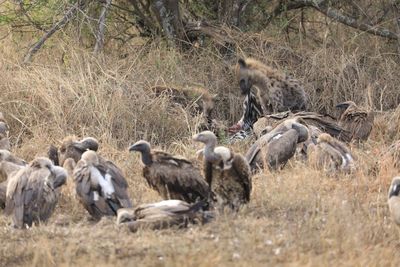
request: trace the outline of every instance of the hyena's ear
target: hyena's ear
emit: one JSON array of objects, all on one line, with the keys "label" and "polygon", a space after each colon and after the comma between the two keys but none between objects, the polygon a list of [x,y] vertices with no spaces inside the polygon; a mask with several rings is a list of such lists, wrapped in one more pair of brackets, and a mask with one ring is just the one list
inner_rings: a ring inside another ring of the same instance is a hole
[{"label": "hyena's ear", "polygon": [[239,58],[238,63],[240,67],[241,68],[245,68],[247,66],[245,60],[243,58]]}]

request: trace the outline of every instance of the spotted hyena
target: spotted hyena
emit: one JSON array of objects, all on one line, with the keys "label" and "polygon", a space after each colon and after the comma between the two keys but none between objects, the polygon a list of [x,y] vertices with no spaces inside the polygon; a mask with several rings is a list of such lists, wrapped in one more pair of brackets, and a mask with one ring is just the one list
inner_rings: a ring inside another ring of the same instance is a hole
[{"label": "spotted hyena", "polygon": [[281,112],[289,110],[295,112],[302,110],[306,110],[307,97],[303,87],[298,80],[288,76],[283,73],[264,64],[254,59],[248,58],[247,60],[239,59],[236,68],[236,74],[239,81],[241,91],[243,95],[247,95],[249,93],[252,86],[257,87],[257,94],[263,109],[264,114],[268,114]]}]

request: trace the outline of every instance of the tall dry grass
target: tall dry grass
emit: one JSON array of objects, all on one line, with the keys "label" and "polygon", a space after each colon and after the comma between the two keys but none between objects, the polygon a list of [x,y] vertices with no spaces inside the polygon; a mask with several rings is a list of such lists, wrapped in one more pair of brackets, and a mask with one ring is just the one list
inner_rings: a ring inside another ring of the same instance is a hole
[{"label": "tall dry grass", "polygon": [[[397,107],[400,99],[397,57],[386,52],[381,40],[372,37],[347,40],[342,36],[322,39],[318,44],[303,40],[288,43],[279,37],[246,34],[234,36],[241,55],[255,57],[296,77],[303,82],[310,97],[312,110],[334,113],[334,104],[349,99],[377,111],[377,123],[370,140],[360,148],[352,148],[359,162],[356,173],[346,176],[328,177],[320,171],[311,169],[301,162],[293,162],[282,172],[273,173],[265,172],[254,177],[251,203],[236,215],[221,216],[208,225],[191,227],[187,230],[139,231],[136,235],[116,227],[113,220],[105,219],[95,225],[87,221],[87,215],[71,192],[71,188],[65,187],[56,213],[48,224],[22,231],[14,230],[7,226],[10,219],[0,214],[0,266],[123,266],[128,265],[157,266],[281,266],[398,266],[399,232],[389,217],[386,196],[391,178],[398,172],[389,160],[379,157],[389,143],[398,138],[399,111],[387,111]],[[156,98],[149,93],[149,88],[155,84],[202,85],[218,95],[215,115],[220,120],[233,124],[241,115],[241,100],[232,68],[237,58],[224,59],[218,47],[194,48],[189,55],[165,48],[162,44],[127,44],[124,51],[109,50],[108,55],[96,58],[63,39],[54,41],[51,48],[44,48],[29,66],[20,66],[21,50],[26,43],[11,43],[11,37],[0,42],[0,108],[10,125],[15,154],[29,160],[38,155],[43,155],[50,143],[58,144],[65,135],[94,136],[100,140],[100,153],[113,160],[123,169],[129,184],[129,192],[135,204],[159,200],[158,195],[148,188],[142,176],[139,157],[128,153],[126,149],[129,144],[142,138],[163,149],[192,158],[198,146],[189,141],[200,119],[190,117],[184,109],[172,107],[165,97]],[[245,152],[249,144],[234,145],[236,151]],[[369,92],[365,91],[369,84],[373,89]]]}]

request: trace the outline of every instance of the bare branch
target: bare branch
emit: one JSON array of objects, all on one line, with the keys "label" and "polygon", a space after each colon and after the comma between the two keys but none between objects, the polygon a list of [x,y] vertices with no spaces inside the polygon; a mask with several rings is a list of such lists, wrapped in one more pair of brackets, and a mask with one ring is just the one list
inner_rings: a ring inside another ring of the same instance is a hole
[{"label": "bare branch", "polygon": [[383,37],[394,40],[399,40],[399,35],[384,28],[379,27],[369,24],[361,22],[344,14],[339,10],[331,6],[338,0],[294,0],[287,3],[283,1],[277,6],[269,20],[278,15],[284,11],[306,7],[311,7],[320,12],[326,16],[343,24],[362,31],[378,36]]},{"label": "bare branch", "polygon": [[42,47],[46,40],[52,36],[55,32],[67,25],[70,20],[76,15],[80,7],[80,4],[78,0],[73,6],[68,9],[63,18],[56,23],[32,46],[31,47],[28,52],[25,56],[23,62],[25,64],[29,62],[34,54]]},{"label": "bare branch", "polygon": [[343,13],[336,9],[332,7],[325,5],[312,5],[313,9],[314,8],[328,17],[348,26],[374,35],[383,37],[395,40],[399,39],[399,37],[396,33],[392,32],[387,29],[378,27],[365,23],[360,22],[343,14]]},{"label": "bare branch", "polygon": [[96,35],[96,43],[94,49],[94,53],[97,54],[103,49],[104,45],[104,40],[106,21],[105,23],[106,17],[106,15],[107,11],[111,4],[112,0],[106,0],[105,3],[102,4],[103,6],[100,13],[99,20],[99,26],[98,31]]}]

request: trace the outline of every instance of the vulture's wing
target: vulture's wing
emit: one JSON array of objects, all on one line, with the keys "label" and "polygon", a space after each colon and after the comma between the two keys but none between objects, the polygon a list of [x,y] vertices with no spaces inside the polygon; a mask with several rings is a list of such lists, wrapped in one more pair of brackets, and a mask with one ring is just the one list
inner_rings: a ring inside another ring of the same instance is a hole
[{"label": "vulture's wing", "polygon": [[267,146],[268,152],[268,162],[271,168],[275,168],[279,165],[284,164],[291,158],[292,158],[295,153],[297,145],[298,138],[298,134],[296,130],[292,129],[282,133],[278,133],[272,138],[270,140]]},{"label": "vulture's wing", "polygon": [[250,200],[250,196],[252,188],[251,173],[250,167],[248,163],[245,158],[241,155],[235,153],[233,158],[232,167],[234,169],[238,176],[239,181],[243,186],[244,190],[245,188],[246,198],[248,200]]},{"label": "vulture's wing", "polygon": [[102,174],[104,176],[108,174],[112,177],[112,181],[115,192],[115,196],[118,200],[123,208],[128,208],[132,207],[132,204],[127,192],[128,185],[126,180],[122,172],[113,162],[106,160],[102,159],[97,167]]},{"label": "vulture's wing", "polygon": [[[98,219],[106,213],[107,215],[108,207],[104,199],[98,193],[93,191],[91,187],[90,175],[90,171],[88,166],[84,160],[80,160],[77,164],[74,170],[73,174],[74,180],[76,187],[76,192],[79,199],[82,204],[85,208],[94,218]],[[95,198],[95,193],[97,195]]]},{"label": "vulture's wing", "polygon": [[261,151],[261,147],[263,143],[261,141],[264,136],[263,136],[255,142],[249,149],[246,154],[245,157],[247,161],[250,165],[253,165],[254,161],[260,152]]},{"label": "vulture's wing", "polygon": [[23,169],[22,169],[15,173],[13,175],[8,182],[6,196],[6,204],[5,213],[9,215],[14,214],[13,219],[16,226],[21,227],[23,226],[24,210],[24,190],[28,182],[29,175],[30,173],[28,167]]},{"label": "vulture's wing", "polygon": [[309,112],[300,112],[295,114],[295,118],[296,117],[303,119],[307,124],[312,125],[318,128],[322,131],[331,135],[345,142],[350,142],[352,137],[350,132],[348,131],[344,128],[338,125],[330,116]]},{"label": "vulture's wing", "polygon": [[373,125],[374,116],[372,112],[369,113],[363,110],[358,109],[356,110],[349,110],[349,112],[345,112],[342,117],[340,121],[340,124],[354,135],[353,138],[367,139],[372,129]]},{"label": "vulture's wing", "polygon": [[42,168],[32,171],[27,181],[27,183],[23,193],[24,207],[24,211],[25,219],[29,225],[31,224],[34,218],[40,210],[40,213],[45,213],[49,214],[52,211],[51,206],[55,203],[50,203],[46,201],[43,201],[44,195],[43,197],[44,191],[44,182],[46,177],[50,175],[50,171],[46,168]]},{"label": "vulture's wing", "polygon": [[155,178],[157,177],[165,183],[169,191],[174,192],[179,192],[183,196],[186,201],[193,200],[197,198],[204,199],[209,197],[209,186],[197,168],[188,160],[174,157],[165,153],[160,156],[158,154],[149,174]]}]

